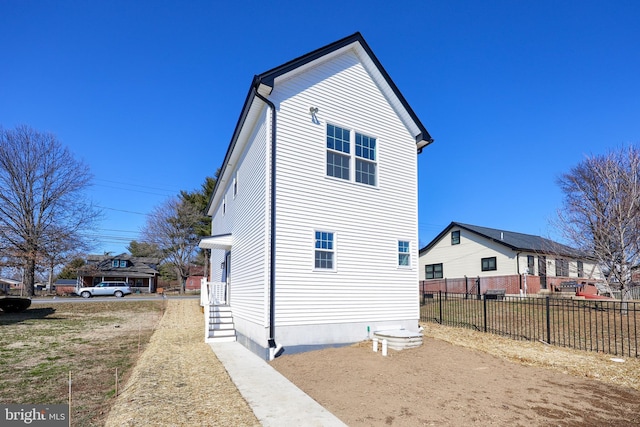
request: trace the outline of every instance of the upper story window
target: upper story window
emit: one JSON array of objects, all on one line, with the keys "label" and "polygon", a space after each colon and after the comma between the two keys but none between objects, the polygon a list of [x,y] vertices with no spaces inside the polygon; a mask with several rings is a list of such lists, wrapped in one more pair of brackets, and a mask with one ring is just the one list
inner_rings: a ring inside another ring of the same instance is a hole
[{"label": "upper story window", "polygon": [[460,230],[455,230],[457,231],[452,231],[451,236],[451,244],[454,245],[460,244]]},{"label": "upper story window", "polygon": [[112,267],[115,268],[123,268],[127,267],[127,260],[123,260],[113,259],[112,262]]},{"label": "upper story window", "polygon": [[333,270],[335,267],[334,259],[335,255],[334,232],[316,231],[315,235],[314,266],[316,269]]},{"label": "upper story window", "polygon": [[410,267],[410,241],[398,241],[398,266],[403,267]]},{"label": "upper story window", "polygon": [[374,186],[376,185],[376,171],[377,167],[376,158],[376,139],[356,133],[356,139],[355,150],[356,148],[355,158],[356,182]]},{"label": "upper story window", "polygon": [[347,180],[350,180],[350,131],[331,125],[327,125],[327,175]]},{"label": "upper story window", "polygon": [[496,257],[490,257],[488,258],[482,258],[481,261],[481,270],[484,271],[492,271],[497,270],[497,264]]},{"label": "upper story window", "polygon": [[443,264],[441,263],[437,263],[439,264],[435,264],[425,265],[425,279],[438,279],[443,278]]},{"label": "upper story window", "polygon": [[[327,140],[326,144],[327,152],[327,176],[329,176],[365,184],[373,186],[377,186],[377,166],[376,139],[371,137],[336,126],[327,124]],[[355,171],[355,175],[352,179],[351,170],[353,167]]]},{"label": "upper story window", "polygon": [[238,177],[237,170],[234,174],[233,181],[233,197],[235,198],[237,194],[238,190]]}]

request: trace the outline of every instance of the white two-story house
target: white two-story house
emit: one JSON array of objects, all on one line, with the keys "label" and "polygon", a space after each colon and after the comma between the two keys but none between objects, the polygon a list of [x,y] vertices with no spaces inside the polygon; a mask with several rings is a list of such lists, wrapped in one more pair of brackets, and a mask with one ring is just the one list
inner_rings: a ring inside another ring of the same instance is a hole
[{"label": "white two-story house", "polygon": [[[433,140],[359,32],[263,73],[253,79],[224,160],[208,211],[212,218],[212,236],[202,240],[200,247],[211,249],[211,285],[225,288],[211,299],[215,316],[232,318],[233,332],[226,330],[230,326],[211,326],[208,341],[226,337],[237,340],[265,359],[276,357],[283,349],[288,352],[365,340],[372,331],[390,327],[417,331],[419,315],[418,282],[418,244],[417,155]],[[229,310],[222,315],[221,306]]]}]

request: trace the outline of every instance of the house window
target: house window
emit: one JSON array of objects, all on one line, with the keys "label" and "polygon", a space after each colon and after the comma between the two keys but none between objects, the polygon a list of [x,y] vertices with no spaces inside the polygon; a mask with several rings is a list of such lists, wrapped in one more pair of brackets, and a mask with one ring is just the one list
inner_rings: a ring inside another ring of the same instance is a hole
[{"label": "house window", "polygon": [[582,261],[577,261],[577,271],[578,277],[584,277],[584,266]]},{"label": "house window", "polygon": [[567,277],[569,276],[568,265],[568,261],[565,259],[556,259],[556,277]]},{"label": "house window", "polygon": [[334,258],[335,252],[334,237],[334,233],[322,231],[315,231],[315,257],[314,265],[316,269],[330,270],[334,270]]},{"label": "house window", "polygon": [[237,194],[238,188],[238,183],[237,172],[235,172],[233,180],[233,197],[235,198]]},{"label": "house window", "polygon": [[438,264],[434,264],[426,265],[425,268],[425,279],[438,279],[443,278],[443,265],[444,264],[440,263]]},{"label": "house window", "polygon": [[120,260],[120,265],[118,265],[122,268],[126,268],[127,266],[127,261],[125,260]]},{"label": "house window", "polygon": [[116,268],[119,267],[119,260],[115,259],[113,260],[112,261],[112,267]]},{"label": "house window", "polygon": [[409,241],[398,241],[398,266],[403,267],[410,267],[410,245]]},{"label": "house window", "polygon": [[356,182],[374,186],[376,185],[376,149],[376,139],[356,133],[355,153],[356,157]]},{"label": "house window", "polygon": [[[328,124],[327,129],[326,145],[327,151],[327,176],[329,176],[351,181],[352,179],[350,172],[351,164],[355,164],[355,182],[373,186],[377,186],[377,166],[376,139],[359,133],[355,133],[355,140],[352,140],[352,133],[350,130]],[[354,151],[350,150],[352,145],[355,147]],[[352,155],[354,159],[352,162]]]},{"label": "house window", "polygon": [[327,175],[341,179],[350,180],[349,166],[350,162],[350,133],[348,130],[332,125],[327,125]]},{"label": "house window", "polygon": [[452,231],[451,236],[451,244],[454,245],[460,244],[460,230],[455,230],[457,231]]},{"label": "house window", "polygon": [[528,274],[532,274],[531,275],[535,274],[535,257],[531,255],[528,255],[527,258],[527,264]]},{"label": "house window", "polygon": [[481,270],[484,271],[492,271],[497,270],[497,268],[496,257],[489,257],[487,258],[482,258],[481,261]]}]

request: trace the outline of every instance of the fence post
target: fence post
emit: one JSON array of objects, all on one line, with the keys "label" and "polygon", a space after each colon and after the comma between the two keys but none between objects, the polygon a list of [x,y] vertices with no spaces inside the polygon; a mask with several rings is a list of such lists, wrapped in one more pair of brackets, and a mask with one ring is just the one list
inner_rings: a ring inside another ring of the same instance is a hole
[{"label": "fence post", "polygon": [[547,344],[551,344],[551,338],[550,340],[551,335],[550,314],[550,298],[548,294],[545,298],[546,312],[546,324],[547,340]]},{"label": "fence post", "polygon": [[439,303],[439,322],[442,326],[443,319],[442,312],[442,291],[438,291],[438,293],[439,299],[438,297]]},{"label": "fence post", "polygon": [[488,329],[487,326],[487,300],[485,297],[483,301],[484,327],[484,332],[486,333]]},{"label": "fence post", "polygon": [[465,277],[465,299],[468,299],[469,294],[468,285],[468,278],[465,274],[464,279]]},{"label": "fence post", "polygon": [[479,275],[476,280],[477,290],[477,297],[479,301],[481,298],[480,280],[480,279]]}]

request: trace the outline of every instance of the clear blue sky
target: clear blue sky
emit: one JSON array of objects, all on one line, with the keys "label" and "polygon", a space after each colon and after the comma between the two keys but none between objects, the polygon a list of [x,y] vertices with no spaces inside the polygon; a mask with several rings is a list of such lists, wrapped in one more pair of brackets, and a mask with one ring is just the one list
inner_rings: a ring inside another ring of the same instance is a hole
[{"label": "clear blue sky", "polygon": [[627,143],[640,143],[640,2],[636,1],[356,1],[106,1],[57,1],[0,0],[0,125],[8,129],[23,123],[55,134],[76,156],[90,165],[95,178],[90,197],[104,209],[105,218],[95,239],[95,252],[122,252],[144,224],[146,213],[179,190],[195,190],[220,166],[253,76],[359,30],[435,140],[419,157],[420,242],[425,245],[452,221],[554,237],[548,223],[562,203],[555,178],[590,154],[598,154]]}]

